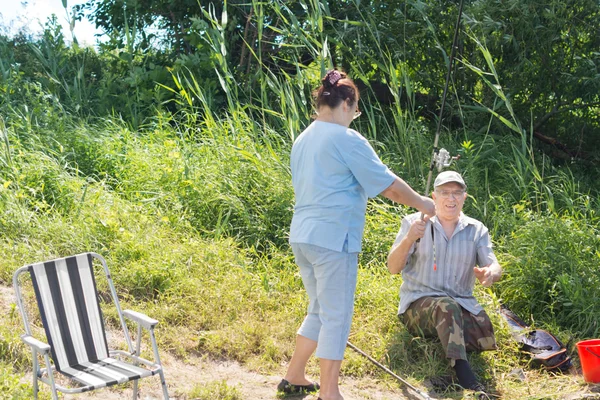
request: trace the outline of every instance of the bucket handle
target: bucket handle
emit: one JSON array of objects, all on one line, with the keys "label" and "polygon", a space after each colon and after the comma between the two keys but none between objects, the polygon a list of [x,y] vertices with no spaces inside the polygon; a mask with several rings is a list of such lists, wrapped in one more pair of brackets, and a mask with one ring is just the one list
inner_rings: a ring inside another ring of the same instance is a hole
[{"label": "bucket handle", "polygon": [[586,346],[585,349],[587,351],[598,358],[600,358],[600,355],[599,355],[595,353],[591,350],[590,349],[590,348]]}]

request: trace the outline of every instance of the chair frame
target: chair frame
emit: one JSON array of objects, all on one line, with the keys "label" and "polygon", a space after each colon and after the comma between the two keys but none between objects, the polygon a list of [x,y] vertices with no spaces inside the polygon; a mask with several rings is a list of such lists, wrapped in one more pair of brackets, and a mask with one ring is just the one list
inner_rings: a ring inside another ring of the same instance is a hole
[{"label": "chair frame", "polygon": [[[110,290],[112,299],[118,313],[121,325],[127,345],[129,351],[117,350],[109,350],[109,355],[118,358],[125,357],[133,360],[133,365],[143,364],[151,369],[153,375],[158,374],[161,381],[163,396],[165,400],[169,399],[167,387],[155,337],[154,328],[159,322],[141,313],[130,310],[122,310],[118,298],[106,261],[101,255],[93,252],[83,254],[90,254],[92,259],[97,259],[102,265]],[[19,281],[21,274],[28,272],[32,264],[28,264],[16,270],[13,276],[13,284],[17,304],[24,323],[25,334],[20,336],[24,343],[29,346],[32,352],[33,364],[33,397],[37,400],[39,391],[38,380],[50,386],[53,400],[58,400],[58,391],[63,393],[70,394],[80,393],[97,389],[89,386],[70,388],[62,386],[56,383],[54,377],[55,366],[50,363],[50,345],[33,337],[26,311]],[[142,328],[148,331],[152,344],[154,356],[154,362],[140,357]],[[137,332],[136,343],[134,348],[124,316],[137,324]],[[138,379],[133,379],[133,399],[137,399],[138,389]],[[43,356],[46,367],[42,369],[38,360],[38,355]],[[94,269],[93,262],[90,268]]]}]

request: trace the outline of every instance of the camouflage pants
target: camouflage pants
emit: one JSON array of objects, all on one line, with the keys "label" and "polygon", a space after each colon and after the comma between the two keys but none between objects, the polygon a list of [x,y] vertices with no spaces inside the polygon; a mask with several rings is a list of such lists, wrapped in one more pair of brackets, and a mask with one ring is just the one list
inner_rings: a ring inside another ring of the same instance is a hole
[{"label": "camouflage pants", "polygon": [[483,310],[477,315],[472,314],[460,306],[456,301],[449,297],[423,297],[413,302],[404,314],[400,315],[400,319],[414,336],[433,337],[439,337],[447,357],[453,366],[455,359],[466,359],[466,351],[477,351],[496,350],[496,344],[492,325],[488,315]]}]

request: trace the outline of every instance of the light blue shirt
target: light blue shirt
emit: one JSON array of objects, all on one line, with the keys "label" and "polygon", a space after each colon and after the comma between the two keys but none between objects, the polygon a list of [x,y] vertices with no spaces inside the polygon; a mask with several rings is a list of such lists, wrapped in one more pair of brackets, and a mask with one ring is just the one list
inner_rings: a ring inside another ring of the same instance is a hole
[{"label": "light blue shirt", "polygon": [[[412,245],[409,251],[406,265],[402,271],[403,282],[400,289],[400,301],[398,314],[403,314],[412,302],[422,297],[450,296],[473,315],[477,314],[483,309],[473,295],[475,280],[473,269],[476,265],[482,267],[497,261],[492,249],[492,245],[488,230],[482,223],[461,213],[453,235],[448,239],[441,224],[435,216],[427,222],[424,236],[419,242]],[[400,230],[393,246],[397,246],[406,235],[414,222],[422,217],[420,213],[414,213],[403,218]],[[435,270],[433,245],[435,240]],[[433,236],[431,230],[433,225]]]},{"label": "light blue shirt", "polygon": [[347,239],[348,253],[360,251],[365,221],[366,206],[368,197],[375,197],[391,185],[396,177],[380,160],[367,140],[355,130],[336,124],[319,121],[315,121],[295,140],[291,154],[291,165],[292,179],[295,195],[295,206],[290,231],[289,243],[306,243],[341,252]]}]

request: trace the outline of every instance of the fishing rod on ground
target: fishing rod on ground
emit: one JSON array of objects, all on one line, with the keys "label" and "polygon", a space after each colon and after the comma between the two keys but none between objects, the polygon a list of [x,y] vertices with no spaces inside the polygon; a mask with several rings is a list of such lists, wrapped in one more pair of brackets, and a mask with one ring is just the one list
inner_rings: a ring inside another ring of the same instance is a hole
[{"label": "fishing rod on ground", "polygon": [[[374,364],[383,370],[402,383],[414,392],[424,400],[435,400],[428,395],[428,394],[412,385],[393,372],[388,368],[374,359],[366,353],[348,341],[347,346],[366,358]],[[493,397],[498,397],[497,395]],[[486,399],[489,397],[485,397]]]},{"label": "fishing rod on ground", "polygon": [[[451,77],[455,54],[458,40],[464,0],[460,0],[458,15],[456,23],[445,83],[436,130],[431,160],[426,185],[425,196],[428,195],[434,168],[437,168],[440,173],[443,168],[450,166],[453,161],[458,159],[461,156],[451,157],[447,150],[438,148],[442,120],[450,78]],[[409,383],[393,372],[388,368],[374,359],[349,341],[347,341],[347,346],[366,358],[378,367],[402,383],[425,400],[433,400],[430,396]],[[422,213],[420,218],[424,219],[424,214]]]},{"label": "fishing rod on ground", "polygon": [[374,359],[366,353],[348,341],[347,346],[351,348],[358,353],[366,358],[374,364],[402,383],[407,387],[413,391],[421,398],[424,400],[433,400],[428,394],[420,390],[393,372],[388,368]]}]

